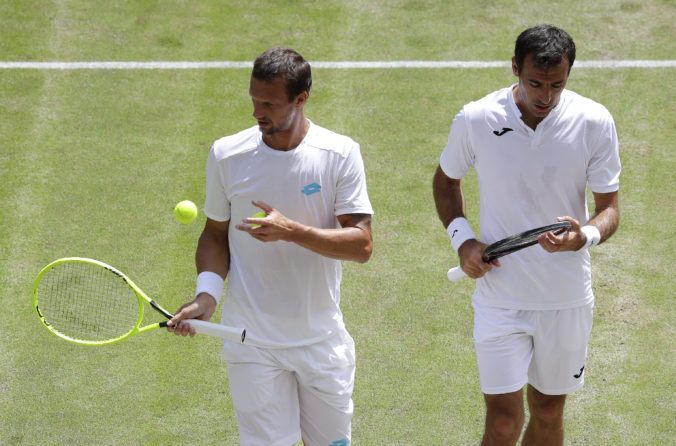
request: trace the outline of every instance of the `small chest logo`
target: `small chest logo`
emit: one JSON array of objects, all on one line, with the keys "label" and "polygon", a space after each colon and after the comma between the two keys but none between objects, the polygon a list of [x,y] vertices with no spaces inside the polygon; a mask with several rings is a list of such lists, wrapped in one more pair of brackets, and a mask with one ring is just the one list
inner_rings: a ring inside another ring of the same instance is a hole
[{"label": "small chest logo", "polygon": [[510,131],[514,131],[512,130],[514,129],[503,127],[501,131],[496,130],[492,132],[497,136],[501,136]]},{"label": "small chest logo", "polygon": [[321,191],[321,186],[316,183],[312,183],[307,185],[300,191],[308,196]]}]

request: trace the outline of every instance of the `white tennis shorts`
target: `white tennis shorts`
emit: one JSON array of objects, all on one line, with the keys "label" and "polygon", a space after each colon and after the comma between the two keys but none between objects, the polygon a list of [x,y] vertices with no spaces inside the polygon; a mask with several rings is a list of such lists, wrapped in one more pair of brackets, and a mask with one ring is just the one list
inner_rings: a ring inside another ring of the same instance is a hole
[{"label": "white tennis shorts", "polygon": [[486,394],[499,394],[515,392],[528,383],[542,393],[552,395],[568,394],[580,389],[584,382],[584,368],[587,355],[587,346],[592,327],[593,313],[593,302],[585,306],[562,310],[544,310],[530,311],[501,309],[474,304],[474,338],[482,392]]},{"label": "white tennis shorts", "polygon": [[323,342],[303,347],[276,349],[266,349],[225,341],[223,348],[223,356],[227,364],[230,389],[237,418],[241,446],[288,446],[303,439],[305,446],[323,445],[348,446],[351,440],[351,421],[353,413],[352,397],[355,372],[355,352],[354,343],[348,332],[339,332]]}]

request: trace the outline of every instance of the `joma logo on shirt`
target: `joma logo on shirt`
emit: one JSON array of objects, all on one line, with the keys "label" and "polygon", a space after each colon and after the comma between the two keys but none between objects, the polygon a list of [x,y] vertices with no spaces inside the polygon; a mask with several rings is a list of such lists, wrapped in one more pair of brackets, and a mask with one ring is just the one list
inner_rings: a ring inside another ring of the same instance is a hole
[{"label": "joma logo on shirt", "polygon": [[501,136],[510,131],[514,131],[512,130],[514,129],[503,127],[501,131],[496,130],[492,132],[497,136]]},{"label": "joma logo on shirt", "polygon": [[322,187],[318,184],[316,183],[312,183],[307,185],[301,190],[304,194],[309,195],[311,195],[315,193],[320,192],[321,188]]}]

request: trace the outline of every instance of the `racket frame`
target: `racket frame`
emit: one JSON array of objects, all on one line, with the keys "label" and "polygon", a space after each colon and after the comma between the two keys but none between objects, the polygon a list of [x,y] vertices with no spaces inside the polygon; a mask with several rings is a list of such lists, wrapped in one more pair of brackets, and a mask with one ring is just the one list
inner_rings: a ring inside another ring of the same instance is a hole
[{"label": "racket frame", "polygon": [[[487,263],[504,256],[533,245],[538,244],[538,235],[551,231],[554,235],[559,235],[571,228],[571,223],[567,221],[563,221],[525,231],[500,240],[488,246],[484,250],[483,260]],[[506,249],[500,250],[498,249],[511,242],[515,242],[519,240],[525,240],[530,239],[526,241],[514,245]],[[531,239],[532,235],[536,238]]]},{"label": "racket frame", "polygon": [[[492,252],[510,242],[514,241],[535,235],[539,235],[550,231],[557,235],[561,234],[569,230],[572,226],[569,221],[562,221],[556,223],[532,229],[504,238],[487,246],[483,252],[483,261],[487,263],[504,256],[534,245],[538,243],[537,238],[514,246],[504,250],[496,252]],[[466,276],[460,265],[448,270],[447,275],[448,280],[452,282],[457,282]]]},{"label": "racket frame", "polygon": [[[79,257],[68,257],[53,261],[42,269],[34,282],[32,292],[32,302],[35,313],[44,327],[53,334],[67,341],[82,345],[98,346],[116,343],[135,335],[166,326],[168,321],[157,322],[140,327],[144,317],[145,303],[170,320],[174,316],[150,298],[125,274],[113,267],[97,260]],[[53,268],[61,264],[69,262],[78,262],[90,264],[107,270],[116,275],[128,285],[134,292],[138,298],[139,311],[136,323],[127,333],[115,338],[104,340],[89,340],[77,339],[60,332],[57,328],[52,326],[41,313],[39,307],[38,290],[42,277]],[[243,343],[246,336],[246,330],[193,319],[188,319],[184,321],[195,326],[195,331]]]}]

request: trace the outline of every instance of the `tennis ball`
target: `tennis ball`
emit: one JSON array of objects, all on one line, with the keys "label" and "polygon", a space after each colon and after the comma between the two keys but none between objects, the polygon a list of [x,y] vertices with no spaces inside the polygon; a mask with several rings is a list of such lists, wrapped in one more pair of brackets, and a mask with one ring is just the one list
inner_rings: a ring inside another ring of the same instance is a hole
[{"label": "tennis ball", "polygon": [[[252,215],[251,218],[264,218],[266,217],[266,213],[261,211],[262,212],[258,212]],[[255,224],[250,224],[251,227],[258,227],[261,225]]]},{"label": "tennis ball", "polygon": [[184,224],[188,224],[195,220],[197,216],[197,208],[193,201],[185,200],[180,202],[175,206],[174,211],[175,216],[178,221]]}]

